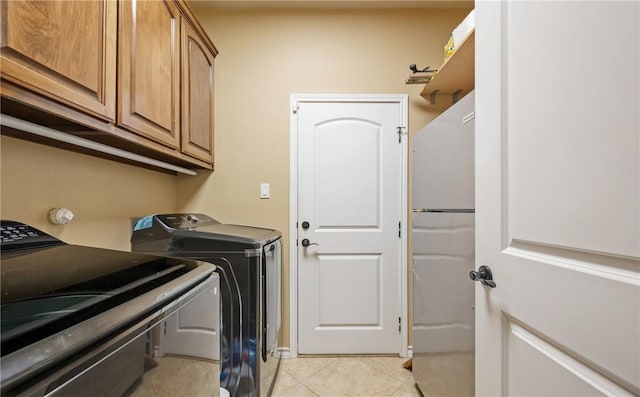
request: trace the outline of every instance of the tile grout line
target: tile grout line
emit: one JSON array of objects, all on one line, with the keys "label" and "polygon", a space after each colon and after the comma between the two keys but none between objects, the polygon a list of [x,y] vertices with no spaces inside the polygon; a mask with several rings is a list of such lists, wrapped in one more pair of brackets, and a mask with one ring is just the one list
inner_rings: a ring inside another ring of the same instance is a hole
[{"label": "tile grout line", "polygon": [[302,386],[306,388],[308,390],[313,394],[318,397],[320,397],[320,395],[318,394],[313,390],[308,387],[308,386],[301,382]]},{"label": "tile grout line", "polygon": [[[337,358],[331,357],[334,359],[329,362],[314,371],[310,374],[300,379],[286,369],[285,370],[286,373],[296,380],[301,383],[305,380],[308,379],[316,374],[322,370],[333,364],[341,358]],[[292,360],[314,360],[313,356],[312,358],[297,358]]]},{"label": "tile grout line", "polygon": [[[397,360],[381,357],[378,361],[375,357],[361,356],[350,356],[346,357],[318,357],[326,362],[318,367],[313,366],[319,362],[314,362],[314,357],[307,357],[292,359],[284,370],[287,375],[293,379],[296,383],[279,392],[275,397],[286,395],[301,386],[314,396],[318,397],[322,396],[321,391],[317,392],[307,383],[324,370],[332,366],[337,367],[350,360],[354,360],[363,365],[371,371],[379,373],[383,373],[399,383],[396,387],[384,393],[384,396],[392,397],[402,389],[412,376],[411,373],[407,376],[396,370],[395,366],[401,368],[403,361],[401,357]],[[312,364],[305,368],[314,371],[303,376],[304,371],[291,371],[286,368],[292,369],[296,367],[296,363],[305,363],[305,365]],[[293,375],[297,372],[297,376]],[[333,358],[330,360],[326,359]]]}]

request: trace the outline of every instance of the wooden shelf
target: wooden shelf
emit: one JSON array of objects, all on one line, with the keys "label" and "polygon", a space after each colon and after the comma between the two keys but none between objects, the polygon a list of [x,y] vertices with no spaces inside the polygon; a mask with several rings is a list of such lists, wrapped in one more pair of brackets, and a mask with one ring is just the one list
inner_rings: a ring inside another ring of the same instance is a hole
[{"label": "wooden shelf", "polygon": [[431,81],[427,83],[420,95],[430,101],[431,104],[435,104],[437,98],[444,95],[451,96],[454,102],[474,89],[475,83],[475,73],[474,69],[475,53],[475,29],[469,33],[469,34],[451,57],[445,61]]}]

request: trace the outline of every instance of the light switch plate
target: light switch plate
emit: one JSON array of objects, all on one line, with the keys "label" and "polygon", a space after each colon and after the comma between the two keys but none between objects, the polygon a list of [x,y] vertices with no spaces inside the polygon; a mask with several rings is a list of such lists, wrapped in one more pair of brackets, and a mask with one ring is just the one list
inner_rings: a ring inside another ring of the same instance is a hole
[{"label": "light switch plate", "polygon": [[270,184],[268,183],[261,183],[260,188],[260,198],[262,199],[266,199],[270,198]]}]

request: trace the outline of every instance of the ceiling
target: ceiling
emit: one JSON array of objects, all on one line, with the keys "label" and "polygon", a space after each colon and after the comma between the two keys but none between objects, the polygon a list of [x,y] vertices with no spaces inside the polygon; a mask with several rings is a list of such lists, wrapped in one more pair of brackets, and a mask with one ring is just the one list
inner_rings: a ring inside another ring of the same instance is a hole
[{"label": "ceiling", "polygon": [[188,2],[193,9],[224,9],[228,10],[267,9],[387,9],[446,8],[466,8],[471,9],[474,5],[474,0],[461,0],[188,0]]}]

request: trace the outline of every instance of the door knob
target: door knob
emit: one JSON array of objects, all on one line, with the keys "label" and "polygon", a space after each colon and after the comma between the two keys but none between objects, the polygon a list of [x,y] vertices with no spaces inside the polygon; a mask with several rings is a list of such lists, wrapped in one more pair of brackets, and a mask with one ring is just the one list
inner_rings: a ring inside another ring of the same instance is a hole
[{"label": "door knob", "polygon": [[478,271],[471,271],[469,274],[470,279],[474,281],[480,281],[483,285],[488,286],[492,288],[496,288],[496,284],[493,280],[491,269],[487,266],[482,265],[484,266],[480,266]]},{"label": "door knob", "polygon": [[309,241],[310,240],[305,238],[305,239],[302,240],[301,243],[303,247],[307,247],[311,245],[320,245],[316,243],[312,243]]}]

